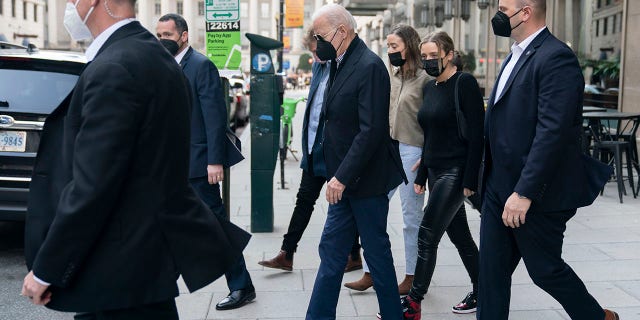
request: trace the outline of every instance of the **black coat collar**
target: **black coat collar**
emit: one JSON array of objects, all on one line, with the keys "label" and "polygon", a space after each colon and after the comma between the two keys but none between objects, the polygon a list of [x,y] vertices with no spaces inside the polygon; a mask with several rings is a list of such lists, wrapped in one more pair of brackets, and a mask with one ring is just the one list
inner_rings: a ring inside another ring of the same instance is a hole
[{"label": "black coat collar", "polygon": [[148,31],[143,27],[142,27],[139,21],[133,21],[116,30],[107,40],[102,46],[96,55],[96,58],[107,48],[114,43],[120,40],[136,34]]}]

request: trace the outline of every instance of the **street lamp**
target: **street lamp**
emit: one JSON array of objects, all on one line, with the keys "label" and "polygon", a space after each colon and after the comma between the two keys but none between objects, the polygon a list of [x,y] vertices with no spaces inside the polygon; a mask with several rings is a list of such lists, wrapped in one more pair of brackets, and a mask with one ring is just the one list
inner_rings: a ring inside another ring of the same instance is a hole
[{"label": "street lamp", "polygon": [[445,0],[423,0],[422,4],[416,3],[415,6],[417,7],[414,11],[415,15],[419,14],[420,18],[415,20],[420,20],[420,26],[426,28],[434,26],[439,28],[442,27],[445,16]]},{"label": "street lamp", "polygon": [[453,17],[453,5],[452,0],[445,0],[444,5],[444,19],[447,20],[452,19]]},{"label": "street lamp", "polygon": [[460,18],[466,22],[470,17],[470,2],[475,0],[423,0],[423,3],[416,3],[415,14],[416,12],[416,19],[422,27],[427,27],[434,26],[440,28],[445,20],[448,20]]},{"label": "street lamp", "polygon": [[477,0],[478,3],[477,4],[479,9],[485,9],[489,6],[490,2],[490,0]]},{"label": "street lamp", "polygon": [[460,17],[465,21],[468,21],[470,17],[470,1],[467,1],[463,0],[461,3]]}]

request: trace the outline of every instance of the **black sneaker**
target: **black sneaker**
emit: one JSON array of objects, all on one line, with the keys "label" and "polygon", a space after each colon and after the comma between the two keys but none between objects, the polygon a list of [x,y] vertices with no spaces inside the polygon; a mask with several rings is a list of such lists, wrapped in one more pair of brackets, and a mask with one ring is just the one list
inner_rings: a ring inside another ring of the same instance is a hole
[{"label": "black sneaker", "polygon": [[458,314],[465,314],[472,313],[476,312],[477,304],[477,296],[473,292],[469,292],[466,296],[460,303],[452,307],[452,312]]}]

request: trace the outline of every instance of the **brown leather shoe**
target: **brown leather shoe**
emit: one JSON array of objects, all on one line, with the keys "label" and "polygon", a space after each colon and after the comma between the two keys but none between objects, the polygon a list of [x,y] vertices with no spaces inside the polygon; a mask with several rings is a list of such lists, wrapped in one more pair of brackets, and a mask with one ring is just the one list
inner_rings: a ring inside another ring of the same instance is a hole
[{"label": "brown leather shoe", "polygon": [[365,272],[360,280],[358,280],[354,282],[345,283],[344,286],[350,289],[358,291],[363,291],[373,286],[373,282],[370,273],[366,272]]},{"label": "brown leather shoe", "polygon": [[605,320],[618,320],[620,319],[619,315],[615,312],[607,309],[604,309],[605,315]]},{"label": "brown leather shoe", "polygon": [[358,256],[356,260],[354,260],[350,254],[348,257],[348,261],[344,271],[346,274],[346,272],[350,272],[356,270],[363,269],[362,260],[358,254]]},{"label": "brown leather shoe", "polygon": [[407,295],[409,292],[411,288],[414,277],[413,275],[405,275],[405,277],[403,281],[398,285],[398,290],[400,295]]},{"label": "brown leather shoe", "polygon": [[257,263],[265,267],[284,270],[288,271],[292,271],[293,259],[293,254],[290,260],[286,258],[287,252],[281,249],[277,256],[269,260],[264,260]]}]

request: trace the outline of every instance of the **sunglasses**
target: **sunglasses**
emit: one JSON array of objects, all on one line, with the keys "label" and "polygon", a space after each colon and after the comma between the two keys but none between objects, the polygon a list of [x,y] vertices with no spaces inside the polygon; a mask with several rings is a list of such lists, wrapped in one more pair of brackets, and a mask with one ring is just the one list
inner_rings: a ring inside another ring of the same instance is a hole
[{"label": "sunglasses", "polygon": [[[324,37],[320,34],[314,34],[313,36],[316,41],[326,41]],[[339,28],[338,26],[337,28],[335,28],[325,34],[326,35],[330,34],[331,32],[335,30],[335,32],[333,36],[334,38]],[[333,40],[333,39],[329,41],[329,42]]]}]

